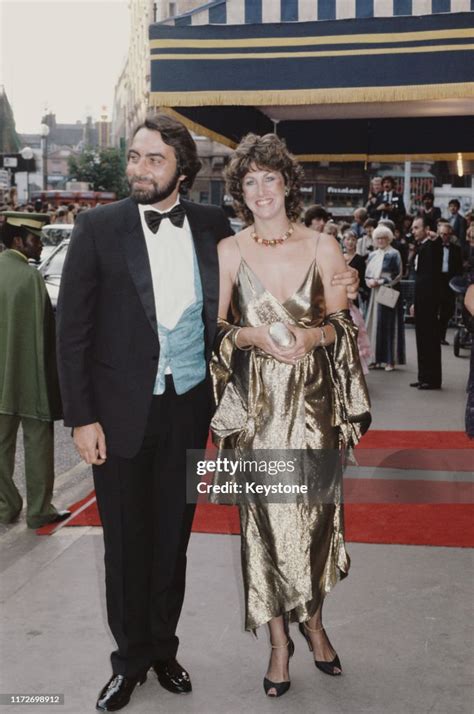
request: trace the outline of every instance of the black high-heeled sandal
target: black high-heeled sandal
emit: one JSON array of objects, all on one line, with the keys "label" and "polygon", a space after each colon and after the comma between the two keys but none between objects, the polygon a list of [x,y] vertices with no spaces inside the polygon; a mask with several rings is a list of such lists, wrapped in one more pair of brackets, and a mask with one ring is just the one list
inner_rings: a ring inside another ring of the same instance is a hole
[{"label": "black high-heeled sandal", "polygon": [[[340,676],[342,673],[342,667],[337,653],[332,661],[320,661],[314,660],[315,666],[323,672],[331,676]],[[304,623],[299,623],[299,629],[301,633],[305,638],[310,651],[313,652],[313,647],[310,636],[309,636],[307,631],[312,632],[318,632],[324,630],[324,627],[315,629],[308,626],[306,622]],[[336,671],[337,668],[340,671]]]},{"label": "black high-heeled sandal", "polygon": [[[279,683],[273,682],[266,677],[265,676],[263,683],[265,694],[269,697],[279,697],[286,693],[289,689],[291,685],[291,681],[277,682]],[[283,645],[271,645],[272,649],[276,649],[286,647],[288,647],[289,659],[293,656],[295,648],[293,641],[289,636],[287,642]],[[276,694],[268,694],[269,690],[273,688],[276,692]]]}]

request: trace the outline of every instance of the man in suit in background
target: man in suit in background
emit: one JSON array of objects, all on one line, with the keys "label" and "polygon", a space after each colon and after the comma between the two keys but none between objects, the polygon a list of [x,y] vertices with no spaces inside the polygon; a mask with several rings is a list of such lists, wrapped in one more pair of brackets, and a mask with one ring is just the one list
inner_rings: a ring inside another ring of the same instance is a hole
[{"label": "man in suit in background", "polygon": [[449,219],[448,219],[454,234],[457,238],[462,246],[465,244],[467,227],[467,220],[459,213],[460,207],[460,203],[458,199],[453,199],[449,201],[448,208],[450,215]]},{"label": "man in suit in background", "polygon": [[442,345],[448,345],[446,338],[446,334],[449,321],[454,314],[455,302],[455,294],[449,286],[449,282],[454,276],[462,274],[463,268],[462,252],[461,247],[453,242],[453,233],[452,228],[448,221],[442,219],[438,225],[438,234],[442,242],[443,257],[441,277],[440,308],[439,318],[440,324],[440,340]]},{"label": "man in suit in background", "polygon": [[401,228],[404,216],[406,212],[402,194],[398,193],[394,190],[395,186],[394,179],[390,176],[385,176],[382,180],[382,191],[378,193],[376,198],[375,213],[378,220],[392,220],[397,227]]},{"label": "man in suit in background", "polygon": [[414,309],[418,366],[418,378],[416,382],[409,385],[422,390],[440,389],[442,380],[439,314],[441,276],[443,252],[440,237],[432,239],[429,232],[429,221],[424,217],[416,217],[413,222],[412,230],[417,246],[417,254],[415,258],[415,300]]},{"label": "man in suit in background", "polygon": [[370,184],[368,199],[365,205],[368,215],[370,218],[378,220],[379,216],[376,210],[377,201],[379,193],[382,189],[382,177],[376,176],[371,179]]}]

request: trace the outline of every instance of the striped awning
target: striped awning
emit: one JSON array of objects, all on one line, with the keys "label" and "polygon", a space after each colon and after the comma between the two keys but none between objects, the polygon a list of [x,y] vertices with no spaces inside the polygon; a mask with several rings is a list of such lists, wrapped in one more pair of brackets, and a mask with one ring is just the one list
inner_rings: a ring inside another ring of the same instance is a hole
[{"label": "striped awning", "polygon": [[278,127],[278,134],[286,139],[291,150],[308,160],[395,160],[418,157],[440,159],[474,158],[474,12],[414,17],[395,17],[319,22],[240,25],[167,26],[156,24],[150,26],[151,71],[150,104],[176,112],[193,129],[233,147],[247,131],[266,132]]}]

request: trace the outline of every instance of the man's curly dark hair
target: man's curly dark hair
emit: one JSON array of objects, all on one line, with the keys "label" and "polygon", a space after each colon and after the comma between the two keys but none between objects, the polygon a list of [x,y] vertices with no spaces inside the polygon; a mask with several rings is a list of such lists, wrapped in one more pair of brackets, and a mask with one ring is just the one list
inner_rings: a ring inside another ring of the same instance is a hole
[{"label": "man's curly dark hair", "polygon": [[236,214],[248,225],[253,223],[253,215],[244,202],[242,184],[244,176],[253,169],[278,171],[282,174],[289,193],[285,200],[286,214],[291,221],[297,221],[300,217],[302,201],[300,194],[300,187],[303,176],[303,170],[294,156],[290,154],[283,139],[272,133],[260,136],[249,132],[241,141],[231,158],[224,172],[227,193],[233,198],[233,204]]}]

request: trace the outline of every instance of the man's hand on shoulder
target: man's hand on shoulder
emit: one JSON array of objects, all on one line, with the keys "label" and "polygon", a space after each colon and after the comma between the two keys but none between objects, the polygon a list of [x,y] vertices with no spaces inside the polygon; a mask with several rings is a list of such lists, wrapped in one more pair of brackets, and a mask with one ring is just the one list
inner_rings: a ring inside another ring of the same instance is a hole
[{"label": "man's hand on shoulder", "polygon": [[83,460],[90,465],[102,465],[106,459],[106,442],[104,433],[100,423],[96,423],[75,427],[74,432],[73,439],[76,449]]},{"label": "man's hand on shoulder", "polygon": [[358,271],[354,268],[347,266],[346,270],[335,274],[332,280],[332,286],[344,286],[346,289],[348,299],[356,300],[358,297],[358,292],[360,285],[360,281]]}]

